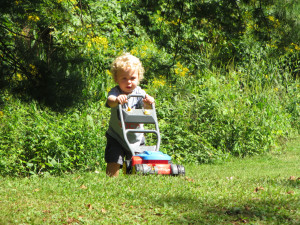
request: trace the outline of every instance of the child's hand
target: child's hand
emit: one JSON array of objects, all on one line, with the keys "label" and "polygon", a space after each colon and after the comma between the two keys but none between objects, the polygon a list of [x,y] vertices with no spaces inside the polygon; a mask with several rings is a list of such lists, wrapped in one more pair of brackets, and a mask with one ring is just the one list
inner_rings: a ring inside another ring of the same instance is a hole
[{"label": "child's hand", "polygon": [[144,100],[143,98],[143,102],[146,104],[150,104],[149,105],[153,104],[155,100],[154,99],[154,98],[147,94],[146,93]]},{"label": "child's hand", "polygon": [[128,102],[127,95],[123,94],[119,95],[116,99],[119,103],[119,104],[123,105],[123,104]]}]

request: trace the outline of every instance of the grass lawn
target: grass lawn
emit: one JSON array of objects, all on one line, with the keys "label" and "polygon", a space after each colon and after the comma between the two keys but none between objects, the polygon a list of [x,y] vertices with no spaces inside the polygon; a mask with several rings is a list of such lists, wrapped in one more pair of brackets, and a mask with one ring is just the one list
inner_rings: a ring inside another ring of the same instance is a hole
[{"label": "grass lawn", "polygon": [[300,205],[300,177],[300,137],[288,143],[287,148],[282,152],[242,159],[236,159],[216,165],[186,165],[186,177],[148,176],[121,176],[117,178],[106,178],[104,171],[89,173],[67,174],[57,177],[52,176],[21,178],[0,177],[0,224],[244,224],[300,224],[300,215],[299,211]]}]

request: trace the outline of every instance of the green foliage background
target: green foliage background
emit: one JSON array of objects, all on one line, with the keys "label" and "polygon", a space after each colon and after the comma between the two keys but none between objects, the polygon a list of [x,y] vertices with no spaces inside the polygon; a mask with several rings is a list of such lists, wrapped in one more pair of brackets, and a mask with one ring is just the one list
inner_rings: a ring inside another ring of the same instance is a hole
[{"label": "green foliage background", "polygon": [[84,169],[104,168],[105,131],[108,123],[109,111],[104,105],[108,90],[114,86],[109,71],[111,61],[123,52],[130,52],[141,59],[146,70],[145,79],[141,84],[156,100],[162,138],[162,150],[179,162],[208,163],[220,161],[232,156],[247,156],[277,149],[278,145],[291,136],[299,133],[300,127],[299,59],[300,55],[300,5],[297,1],[219,0],[186,1],[182,0],[171,1],[167,0],[152,1],[132,0],[115,1],[69,0],[21,0],[17,1],[3,0],[0,12],[0,72],[0,173],[19,175],[63,172]]}]

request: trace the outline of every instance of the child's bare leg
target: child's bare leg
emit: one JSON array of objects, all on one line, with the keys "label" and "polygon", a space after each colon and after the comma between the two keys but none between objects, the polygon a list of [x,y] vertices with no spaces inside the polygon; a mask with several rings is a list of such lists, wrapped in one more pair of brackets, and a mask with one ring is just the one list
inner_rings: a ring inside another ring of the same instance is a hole
[{"label": "child's bare leg", "polygon": [[107,163],[106,171],[106,175],[107,175],[111,177],[117,177],[119,174],[120,164],[116,163]]}]

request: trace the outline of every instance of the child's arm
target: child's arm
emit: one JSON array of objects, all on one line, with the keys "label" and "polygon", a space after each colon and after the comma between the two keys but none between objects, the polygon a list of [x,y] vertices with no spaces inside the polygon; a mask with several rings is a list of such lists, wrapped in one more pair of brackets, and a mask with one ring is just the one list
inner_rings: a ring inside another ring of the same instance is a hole
[{"label": "child's arm", "polygon": [[146,109],[150,109],[153,107],[151,106],[154,102],[155,101],[153,97],[147,94],[146,93],[144,100],[143,98],[144,106]]},{"label": "child's arm", "polygon": [[118,96],[110,95],[107,100],[107,105],[111,108],[117,107],[119,103],[120,104],[123,104],[128,102],[127,97],[127,96],[128,95],[122,94]]}]

